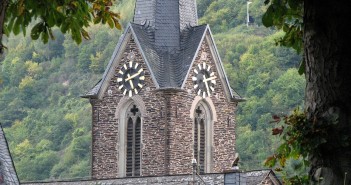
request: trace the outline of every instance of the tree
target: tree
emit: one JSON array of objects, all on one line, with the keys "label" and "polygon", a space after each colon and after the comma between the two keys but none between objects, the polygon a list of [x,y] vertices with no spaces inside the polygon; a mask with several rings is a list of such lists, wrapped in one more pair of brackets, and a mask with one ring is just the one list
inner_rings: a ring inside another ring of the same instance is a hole
[{"label": "tree", "polygon": [[[308,160],[310,164],[309,181],[310,184],[332,185],[351,184],[351,134],[351,98],[349,89],[351,86],[351,76],[349,72],[351,68],[351,48],[349,44],[351,40],[347,23],[350,19],[351,2],[347,0],[334,1],[326,0],[265,0],[269,6],[263,18],[263,22],[267,27],[275,26],[279,29],[283,29],[286,33],[284,37],[278,42],[283,45],[292,47],[299,51],[303,51],[304,59],[300,68],[300,72],[304,72],[306,81],[304,114],[293,115],[287,118],[289,124],[294,123],[305,128],[304,130],[295,128],[303,137],[296,137],[302,140],[299,141],[300,152],[308,152]],[[296,118],[300,116],[300,121],[292,121],[292,118]]]},{"label": "tree", "polygon": [[0,5],[0,54],[2,54],[5,47],[2,43],[3,34],[9,35],[11,32],[16,35],[21,32],[26,36],[26,29],[33,21],[33,26],[31,29],[31,39],[36,40],[40,37],[43,42],[47,43],[49,38],[54,39],[52,27],[59,27],[62,33],[71,33],[72,39],[78,43],[82,42],[82,36],[85,40],[90,38],[88,32],[84,29],[92,23],[96,24],[100,23],[105,24],[107,23],[111,28],[115,27],[121,30],[121,26],[119,22],[120,17],[119,14],[115,13],[110,10],[114,0],[73,0],[69,1],[55,0],[50,1],[44,0],[1,0]]}]

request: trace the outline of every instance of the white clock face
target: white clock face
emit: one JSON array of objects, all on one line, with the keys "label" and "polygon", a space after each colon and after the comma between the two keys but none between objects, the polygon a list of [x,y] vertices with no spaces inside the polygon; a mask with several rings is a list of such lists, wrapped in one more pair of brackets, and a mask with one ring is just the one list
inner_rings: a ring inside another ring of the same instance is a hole
[{"label": "white clock face", "polygon": [[120,89],[124,96],[128,95],[130,97],[134,95],[138,94],[143,87],[144,86],[145,74],[141,65],[138,63],[131,61],[129,61],[129,62],[123,65],[119,71],[117,75],[117,82],[119,86],[119,91]]},{"label": "white clock face", "polygon": [[198,96],[202,96],[203,98],[208,97],[210,97],[212,93],[215,89],[216,79],[217,78],[215,74],[211,69],[211,68],[212,67],[204,62],[202,64],[198,64],[194,70],[194,74],[192,78],[194,84],[194,88]]}]

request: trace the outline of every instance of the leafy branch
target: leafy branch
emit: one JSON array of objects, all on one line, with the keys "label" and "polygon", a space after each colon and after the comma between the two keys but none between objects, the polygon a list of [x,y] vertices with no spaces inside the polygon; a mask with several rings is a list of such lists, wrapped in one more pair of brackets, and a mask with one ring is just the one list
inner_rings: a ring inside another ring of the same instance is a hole
[{"label": "leafy branch", "polygon": [[107,24],[112,28],[122,29],[119,21],[120,19],[120,15],[111,11],[110,9],[113,4],[114,0],[55,0],[51,1],[43,0],[20,0],[16,1],[11,0],[2,2],[4,6],[2,8],[0,13],[6,14],[3,24],[3,33],[9,36],[10,33],[17,35],[21,32],[26,36],[26,29],[33,20],[36,24],[31,28],[31,37],[34,41],[40,38],[44,43],[47,43],[49,39],[55,39],[52,30],[53,27],[59,27],[62,33],[71,33],[73,40],[78,44],[82,42],[82,38],[87,39],[91,39],[85,28],[89,27],[91,23],[96,24],[102,23],[103,24]]},{"label": "leafy branch", "polygon": [[265,166],[272,167],[276,167],[275,170],[283,173],[285,184],[308,184],[308,177],[307,173],[301,176],[296,176],[290,177],[284,170],[287,164],[287,161],[291,159],[297,161],[299,163],[294,170],[300,170],[307,169],[309,165],[308,158],[313,155],[319,155],[316,152],[319,147],[327,142],[331,138],[328,138],[328,131],[330,128],[331,124],[326,124],[326,122],[317,122],[317,120],[310,121],[307,119],[306,112],[302,112],[297,107],[290,116],[282,115],[274,115],[272,123],[276,124],[276,127],[272,129],[272,134],[281,137],[282,142],[273,155],[267,158],[265,162]]},{"label": "leafy branch", "polygon": [[[276,41],[276,45],[279,45],[292,48],[299,54],[303,52],[303,4],[304,0],[265,0],[265,5],[268,5],[267,11],[263,14],[262,21],[263,25],[267,27],[274,27],[285,32],[285,35],[277,40]],[[303,74],[305,70],[304,69],[305,64],[303,59],[300,65],[299,74]]]}]

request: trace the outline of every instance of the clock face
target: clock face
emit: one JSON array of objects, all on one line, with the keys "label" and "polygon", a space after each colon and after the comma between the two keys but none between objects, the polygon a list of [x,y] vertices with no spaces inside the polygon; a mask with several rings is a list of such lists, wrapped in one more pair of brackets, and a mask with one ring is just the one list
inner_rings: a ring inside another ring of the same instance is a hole
[{"label": "clock face", "polygon": [[205,62],[203,63],[198,65],[194,70],[194,75],[192,78],[192,79],[194,83],[194,88],[197,94],[198,95],[203,97],[204,98],[208,96],[209,97],[210,97],[212,92],[214,91],[216,82],[216,78],[215,73],[211,70],[211,66],[205,63]]},{"label": "clock face", "polygon": [[122,93],[123,91],[123,95],[127,95],[130,97],[134,95],[138,94],[143,87],[144,86],[145,74],[141,65],[133,61],[129,61],[129,63],[124,64],[119,71],[117,75],[117,82],[119,86],[119,91],[120,89]]}]

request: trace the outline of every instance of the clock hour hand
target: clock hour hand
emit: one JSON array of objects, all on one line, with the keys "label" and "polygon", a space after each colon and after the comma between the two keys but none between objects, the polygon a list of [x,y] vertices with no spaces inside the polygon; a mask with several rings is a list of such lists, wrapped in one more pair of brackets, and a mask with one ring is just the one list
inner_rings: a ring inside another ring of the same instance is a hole
[{"label": "clock hour hand", "polygon": [[144,70],[140,69],[137,73],[131,76],[128,75],[128,78],[125,79],[125,81],[128,81],[137,76]]},{"label": "clock hour hand", "polygon": [[211,77],[206,79],[205,76],[203,82],[205,82],[216,79],[216,76]]},{"label": "clock hour hand", "polygon": [[[129,80],[130,85],[133,90],[134,88],[134,86],[132,81],[130,80]],[[131,79],[132,79],[132,75],[131,77],[129,73],[127,74],[128,78],[125,80],[128,81],[127,79]]]}]

